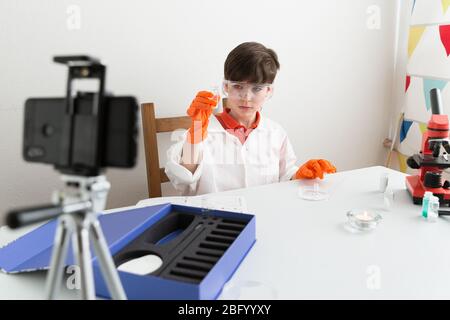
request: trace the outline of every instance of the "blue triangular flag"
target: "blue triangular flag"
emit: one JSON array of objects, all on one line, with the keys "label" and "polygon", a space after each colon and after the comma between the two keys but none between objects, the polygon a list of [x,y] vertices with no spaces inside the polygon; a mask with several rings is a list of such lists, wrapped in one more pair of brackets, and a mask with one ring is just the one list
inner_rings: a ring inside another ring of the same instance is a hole
[{"label": "blue triangular flag", "polygon": [[403,120],[400,132],[400,142],[404,142],[403,141],[406,137],[409,130],[413,122],[411,122],[413,121]]}]

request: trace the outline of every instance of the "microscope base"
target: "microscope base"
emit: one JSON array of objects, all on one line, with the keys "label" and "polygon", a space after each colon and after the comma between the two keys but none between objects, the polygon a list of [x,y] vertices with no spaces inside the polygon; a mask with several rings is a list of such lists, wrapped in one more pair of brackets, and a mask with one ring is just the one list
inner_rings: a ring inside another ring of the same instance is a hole
[{"label": "microscope base", "polygon": [[450,189],[438,188],[425,188],[419,176],[415,175],[416,176],[407,176],[405,181],[406,185],[408,191],[412,197],[414,204],[422,204],[422,200],[424,195],[426,191],[429,191],[439,198],[440,206],[450,206]]}]

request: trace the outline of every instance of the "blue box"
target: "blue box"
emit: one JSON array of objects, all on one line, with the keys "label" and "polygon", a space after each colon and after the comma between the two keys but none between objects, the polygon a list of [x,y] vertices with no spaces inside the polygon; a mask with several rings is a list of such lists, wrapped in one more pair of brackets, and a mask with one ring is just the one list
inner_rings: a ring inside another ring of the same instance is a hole
[{"label": "blue box", "polygon": [[[99,220],[112,255],[114,257],[147,230],[161,221],[174,211],[199,217],[214,217],[214,219],[229,219],[241,221],[246,224],[243,228],[199,283],[190,283],[185,281],[170,279],[152,275],[140,275],[119,271],[120,278],[128,299],[176,299],[181,300],[216,299],[220,293],[223,286],[231,277],[255,242],[255,215],[223,211],[211,210],[206,211],[201,208],[167,204],[161,205],[130,209],[100,216]],[[48,268],[51,255],[56,224],[55,220],[51,221],[6,246],[0,250],[0,268],[9,273],[35,270]],[[99,264],[94,255],[93,264],[96,292],[97,296],[111,298],[101,274]],[[73,265],[73,256],[71,249],[66,260],[66,265]]]}]

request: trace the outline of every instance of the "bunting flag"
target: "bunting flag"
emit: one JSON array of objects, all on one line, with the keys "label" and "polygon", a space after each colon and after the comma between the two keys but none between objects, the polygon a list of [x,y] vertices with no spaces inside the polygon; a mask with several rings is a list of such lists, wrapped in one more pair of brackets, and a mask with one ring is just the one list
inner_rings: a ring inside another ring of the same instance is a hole
[{"label": "bunting flag", "polygon": [[441,90],[446,86],[447,82],[446,80],[439,80],[423,78],[423,87],[426,105],[427,110],[431,110],[430,90],[434,88],[437,88]]},{"label": "bunting flag", "polygon": [[407,169],[407,157],[401,153],[397,151],[396,153],[397,153],[398,162],[400,171],[404,173],[406,173]]},{"label": "bunting flag", "polygon": [[415,27],[410,27],[409,37],[408,46],[408,55],[409,59],[411,57],[419,42],[426,28],[426,26],[413,26]]},{"label": "bunting flag", "polygon": [[400,144],[405,139],[410,128],[413,122],[412,121],[404,120],[403,120],[400,131]]},{"label": "bunting flag", "polygon": [[450,25],[440,25],[439,28],[440,38],[442,43],[445,48],[447,54],[447,58],[450,54]]},{"label": "bunting flag", "polygon": [[406,76],[405,89],[405,91],[406,93],[410,85],[411,80],[411,76]]},{"label": "bunting flag", "polygon": [[445,15],[447,11],[449,6],[450,6],[450,0],[442,0],[443,14]]},{"label": "bunting flag", "polygon": [[[423,0],[419,3],[415,0],[410,0],[413,25],[409,27],[407,59],[407,73],[403,79],[406,105],[401,107],[405,109],[402,114],[407,115],[406,121],[403,117],[397,123],[398,131],[396,148],[389,152],[386,164],[404,173],[411,173],[415,171],[408,167],[407,162],[408,156],[416,153],[421,145],[422,139],[427,130],[428,118],[430,114],[431,105],[430,90],[436,88],[443,91],[444,96],[450,95],[446,86],[450,79],[447,75],[450,65],[450,22],[448,18],[450,4],[450,0]],[[435,22],[437,16],[439,20],[448,22]],[[413,76],[409,74],[416,74],[419,76]],[[394,161],[390,162],[391,156]],[[419,87],[422,81],[422,88]],[[414,8],[417,3],[418,7]]]},{"label": "bunting flag", "polygon": [[419,126],[419,128],[422,134],[427,130],[427,124],[425,123],[421,123],[420,121]]}]

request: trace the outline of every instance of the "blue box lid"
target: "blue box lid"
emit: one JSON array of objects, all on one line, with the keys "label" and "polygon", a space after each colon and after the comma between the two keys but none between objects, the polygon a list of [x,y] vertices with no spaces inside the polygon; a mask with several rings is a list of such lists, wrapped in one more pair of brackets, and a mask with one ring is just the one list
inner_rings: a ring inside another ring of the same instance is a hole
[{"label": "blue box lid", "polygon": [[[19,238],[0,249],[0,269],[8,273],[16,273],[44,269],[48,269],[52,253],[55,232],[57,221],[52,220]],[[99,220],[109,248],[113,252],[118,250],[118,246],[125,242],[126,238],[133,234],[142,232],[158,219],[162,213],[167,211],[172,204],[164,204],[127,210],[125,215],[121,212],[99,215]],[[66,265],[72,265],[74,260],[72,252],[72,246],[69,244],[69,251],[66,260]],[[95,253],[91,247],[92,256],[95,260]]]}]

